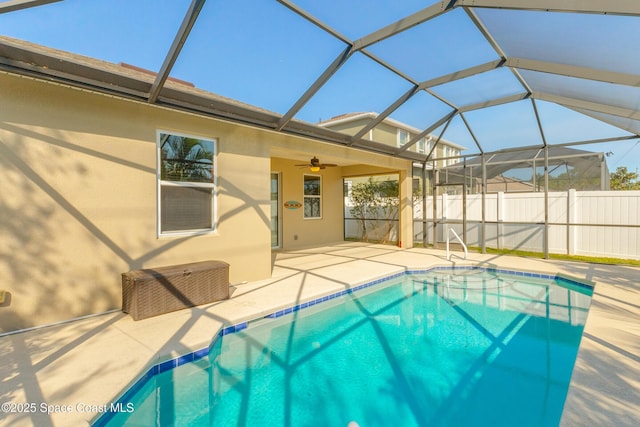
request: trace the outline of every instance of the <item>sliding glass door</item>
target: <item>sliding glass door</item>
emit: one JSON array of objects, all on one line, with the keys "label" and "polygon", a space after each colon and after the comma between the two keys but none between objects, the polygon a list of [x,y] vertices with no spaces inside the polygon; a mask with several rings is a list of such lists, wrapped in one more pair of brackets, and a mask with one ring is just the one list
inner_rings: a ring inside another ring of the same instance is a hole
[{"label": "sliding glass door", "polygon": [[271,172],[271,240],[272,248],[278,248],[282,245],[280,243],[281,235],[280,210],[281,203],[280,202],[280,174]]}]

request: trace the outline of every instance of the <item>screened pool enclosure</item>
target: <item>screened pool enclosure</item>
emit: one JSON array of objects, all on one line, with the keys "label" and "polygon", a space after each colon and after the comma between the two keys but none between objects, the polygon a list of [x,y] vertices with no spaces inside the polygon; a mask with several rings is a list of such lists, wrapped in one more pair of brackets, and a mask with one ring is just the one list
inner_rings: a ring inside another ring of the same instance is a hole
[{"label": "screened pool enclosure", "polygon": [[[640,2],[633,0],[564,0],[326,1],[296,0],[223,2],[199,0],[166,2],[146,1],[13,0],[0,2],[0,71],[43,79],[156,105],[414,161],[420,195],[417,240],[437,245],[449,223],[463,228],[466,239],[485,249],[507,234],[524,232],[504,229],[520,222],[536,229],[522,238],[546,254],[555,249],[550,234],[566,236],[556,250],[569,253],[578,244],[574,229],[593,227],[593,234],[616,232],[634,236],[640,224],[637,216],[592,218],[576,213],[576,191],[608,190],[609,171],[623,166],[634,172],[640,165],[640,58],[636,41],[640,40]],[[370,131],[389,117],[421,130],[400,146],[369,139]],[[317,126],[323,120],[352,112],[376,112],[378,117],[352,135]],[[517,193],[540,199],[534,217],[503,219],[505,200]],[[453,159],[438,157],[437,144],[445,138],[467,149]],[[120,70],[124,64],[149,71],[149,79],[135,79]],[[635,193],[632,201],[619,202],[620,210],[632,212],[639,196]],[[459,197],[461,217],[451,220],[453,198]],[[84,57],[108,61],[113,67],[93,67]],[[433,142],[427,150],[415,150],[429,136]],[[440,160],[453,160],[454,166],[437,166]],[[568,207],[564,213],[556,213],[557,203]],[[466,229],[472,211],[476,225]],[[564,195],[556,204],[556,193]]]}]

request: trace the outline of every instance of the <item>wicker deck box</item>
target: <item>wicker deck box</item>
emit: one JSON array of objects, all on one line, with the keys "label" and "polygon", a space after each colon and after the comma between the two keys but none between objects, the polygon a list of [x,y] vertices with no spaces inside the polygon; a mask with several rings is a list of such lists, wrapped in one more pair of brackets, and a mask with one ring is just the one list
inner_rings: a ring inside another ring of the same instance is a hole
[{"label": "wicker deck box", "polygon": [[135,270],[122,274],[122,311],[131,315],[135,321],[178,310],[229,298],[229,265],[222,261],[204,261],[193,263],[149,269]]}]

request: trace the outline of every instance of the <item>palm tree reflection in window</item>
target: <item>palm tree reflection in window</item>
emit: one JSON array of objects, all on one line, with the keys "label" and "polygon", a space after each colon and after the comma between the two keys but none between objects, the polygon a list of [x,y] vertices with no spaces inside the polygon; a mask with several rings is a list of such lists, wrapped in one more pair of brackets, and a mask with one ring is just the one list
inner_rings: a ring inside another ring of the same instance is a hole
[{"label": "palm tree reflection in window", "polygon": [[188,137],[173,135],[161,134],[161,158],[162,162],[161,173],[161,179],[166,181],[189,182],[202,182],[213,183],[213,141],[202,140]]}]

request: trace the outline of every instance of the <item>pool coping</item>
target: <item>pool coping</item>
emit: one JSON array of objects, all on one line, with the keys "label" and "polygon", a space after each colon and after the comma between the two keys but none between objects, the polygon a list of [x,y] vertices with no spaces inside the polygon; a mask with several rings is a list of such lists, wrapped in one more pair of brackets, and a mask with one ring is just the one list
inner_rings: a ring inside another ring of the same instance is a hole
[{"label": "pool coping", "polygon": [[426,274],[433,271],[460,270],[477,270],[494,273],[562,282],[584,289],[592,291],[595,287],[595,282],[579,279],[566,274],[559,273],[553,274],[537,273],[529,271],[516,269],[506,269],[473,265],[435,265],[424,269],[415,269],[405,268],[405,271],[396,273],[360,284],[304,302],[293,305],[266,315],[221,328],[211,339],[209,345],[200,349],[154,364],[133,380],[133,384],[126,388],[118,398],[106,404],[109,410],[98,414],[90,422],[91,427],[105,427],[127,404],[131,398],[151,380],[154,376],[186,364],[205,358],[213,347],[221,337],[241,331],[247,328],[249,324],[264,319],[274,319],[327,302],[334,299],[369,288],[392,279],[414,274]]}]

